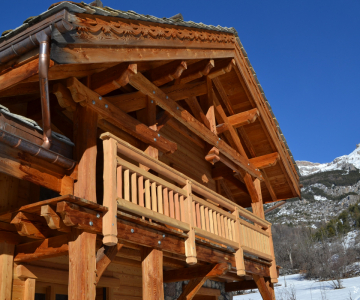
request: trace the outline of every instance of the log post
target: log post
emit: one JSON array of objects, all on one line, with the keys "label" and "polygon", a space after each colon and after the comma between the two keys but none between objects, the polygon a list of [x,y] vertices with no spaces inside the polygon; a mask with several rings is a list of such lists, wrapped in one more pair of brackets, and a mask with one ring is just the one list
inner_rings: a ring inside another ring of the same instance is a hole
[{"label": "log post", "polygon": [[141,251],[142,267],[142,280],[143,282],[142,286],[143,292],[142,290],[143,295],[142,299],[151,300],[164,300],[163,275],[163,254],[161,250],[154,249],[148,248],[143,247]]},{"label": "log post", "polygon": [[184,189],[185,189],[187,193],[187,197],[185,201],[185,210],[187,211],[186,215],[188,219],[189,220],[187,220],[190,226],[190,230],[188,233],[188,237],[185,242],[185,248],[186,262],[191,265],[197,263],[196,251],[195,234],[194,225],[195,227],[194,220],[194,213],[192,205],[192,193],[191,182],[188,180],[186,180],[186,185]]},{"label": "log post", "polygon": [[[75,142],[76,146],[75,153],[76,158],[79,162],[78,175],[78,180],[75,186],[75,195],[79,197],[84,198],[90,201],[96,202],[96,167],[97,145],[97,126],[98,114],[89,108],[78,105],[76,111],[74,119]],[[94,300],[96,295],[96,287],[95,283],[96,279],[96,234],[89,233],[76,229],[72,229],[72,242],[69,242],[69,285],[68,289],[69,299],[74,300]]]},{"label": "log post", "polygon": [[9,300],[11,299],[12,286],[13,272],[13,265],[14,251],[15,245],[9,244],[1,241],[0,246],[0,299]]},{"label": "log post", "polygon": [[104,194],[103,205],[108,207],[108,212],[104,215],[103,220],[103,243],[107,246],[112,246],[116,245],[118,240],[117,235],[117,205],[116,201],[117,195],[117,159],[116,161],[117,153],[117,145],[115,140],[111,138],[103,141],[104,151]]},{"label": "log post", "polygon": [[[259,179],[255,179],[254,184],[257,195],[259,201],[257,202],[252,201],[252,205],[253,213],[259,217],[265,220],[265,216],[263,204],[263,200],[261,190],[261,185]],[[272,257],[272,264],[270,268],[270,273],[271,283],[276,283],[278,282],[276,266],[276,262],[275,258],[273,242],[271,230],[271,226],[270,225],[266,231],[269,233],[269,243],[270,253]],[[271,285],[270,288],[271,290]]]}]

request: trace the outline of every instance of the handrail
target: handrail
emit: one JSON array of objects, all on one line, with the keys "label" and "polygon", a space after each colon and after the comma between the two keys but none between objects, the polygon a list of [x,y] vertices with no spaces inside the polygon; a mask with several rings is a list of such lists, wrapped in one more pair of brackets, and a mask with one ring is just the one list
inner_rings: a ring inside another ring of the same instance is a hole
[{"label": "handrail", "polygon": [[210,189],[191,179],[182,173],[174,169],[162,162],[153,158],[142,151],[112,134],[107,132],[100,135],[101,140],[113,139],[117,142],[118,146],[117,152],[133,160],[138,162],[165,176],[181,185],[185,185],[187,180],[191,180],[193,191],[200,194],[210,200],[233,212],[237,208],[238,208],[240,215],[261,226],[265,229],[272,225],[271,223],[258,217],[242,207]]},{"label": "handrail", "polygon": [[[116,211],[122,210],[156,222],[162,223],[187,233],[187,237],[185,241],[185,255],[189,264],[196,264],[196,243],[195,236],[201,237],[213,242],[229,247],[235,251],[235,259],[238,276],[245,275],[244,257],[243,251],[269,261],[274,260],[271,232],[271,224],[229,200],[167,165],[151,157],[124,141],[109,133],[105,133],[100,136],[104,141],[104,205],[109,206],[109,212],[105,216],[108,220],[103,219],[103,227],[104,243],[113,244],[117,235],[117,229],[111,225],[116,221]],[[118,155],[137,162],[162,175],[162,177],[157,176],[131,163]],[[176,183],[170,183],[168,179]]]}]

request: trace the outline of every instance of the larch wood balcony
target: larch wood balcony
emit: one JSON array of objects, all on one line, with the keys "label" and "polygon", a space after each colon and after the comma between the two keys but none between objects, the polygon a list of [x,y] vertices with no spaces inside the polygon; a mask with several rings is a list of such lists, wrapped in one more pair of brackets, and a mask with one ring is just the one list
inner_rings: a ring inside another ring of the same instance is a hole
[{"label": "larch wood balcony", "polygon": [[[183,174],[113,135],[109,133],[105,133],[101,135],[104,146],[104,196],[103,205],[108,208],[108,212],[104,215],[102,230],[104,244],[109,246],[117,244],[118,238],[117,218],[124,212],[155,224],[161,224],[180,233],[185,242],[184,253],[188,264],[197,264],[197,259],[196,247],[198,243],[206,242],[210,245],[225,247],[234,254],[237,275],[242,276],[246,275],[244,255],[251,255],[271,264],[270,275],[272,282],[277,282],[277,277],[270,223]],[[148,171],[150,168],[156,175]]]}]

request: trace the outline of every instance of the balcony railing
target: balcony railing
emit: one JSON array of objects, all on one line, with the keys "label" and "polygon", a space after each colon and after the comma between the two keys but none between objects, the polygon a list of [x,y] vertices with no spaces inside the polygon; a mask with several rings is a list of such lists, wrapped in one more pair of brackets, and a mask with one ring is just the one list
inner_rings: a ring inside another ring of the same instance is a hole
[{"label": "balcony railing", "polygon": [[[116,221],[117,210],[126,211],[139,217],[164,224],[187,234],[188,237],[185,242],[185,252],[187,263],[192,264],[197,262],[196,256],[195,237],[201,238],[234,249],[237,274],[240,276],[245,275],[244,252],[272,263],[270,274],[273,282],[277,282],[277,276],[273,248],[270,223],[254,214],[163,163],[149,156],[143,152],[109,133],[105,133],[101,137],[104,141],[104,200],[103,204],[109,208],[109,212],[103,217],[103,226],[104,244],[113,245],[117,242],[117,236]],[[151,169],[159,175],[157,176],[146,170]],[[141,164],[142,168],[133,164]]]}]

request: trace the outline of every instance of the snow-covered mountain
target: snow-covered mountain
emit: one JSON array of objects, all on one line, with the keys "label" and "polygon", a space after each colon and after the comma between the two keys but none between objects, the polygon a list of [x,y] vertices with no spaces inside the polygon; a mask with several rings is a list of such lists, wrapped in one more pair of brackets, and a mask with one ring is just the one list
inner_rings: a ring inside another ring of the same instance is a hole
[{"label": "snow-covered mountain", "polygon": [[322,172],[337,170],[344,170],[349,171],[357,169],[360,169],[360,144],[357,144],[356,148],[353,152],[348,155],[344,155],[337,158],[332,161],[333,162],[320,164],[321,163],[314,163],[306,161],[296,161],[302,176],[307,176],[315,173]]},{"label": "snow-covered mountain", "polygon": [[299,181],[302,185],[301,192],[302,200],[297,199],[289,200],[279,209],[277,209],[267,215],[267,219],[271,222],[277,224],[306,224],[310,227],[315,228],[322,222],[336,217],[345,209],[360,200],[360,144],[358,144],[355,150],[348,155],[344,155],[337,158],[331,162],[322,164],[305,161],[297,161],[301,176]]}]

